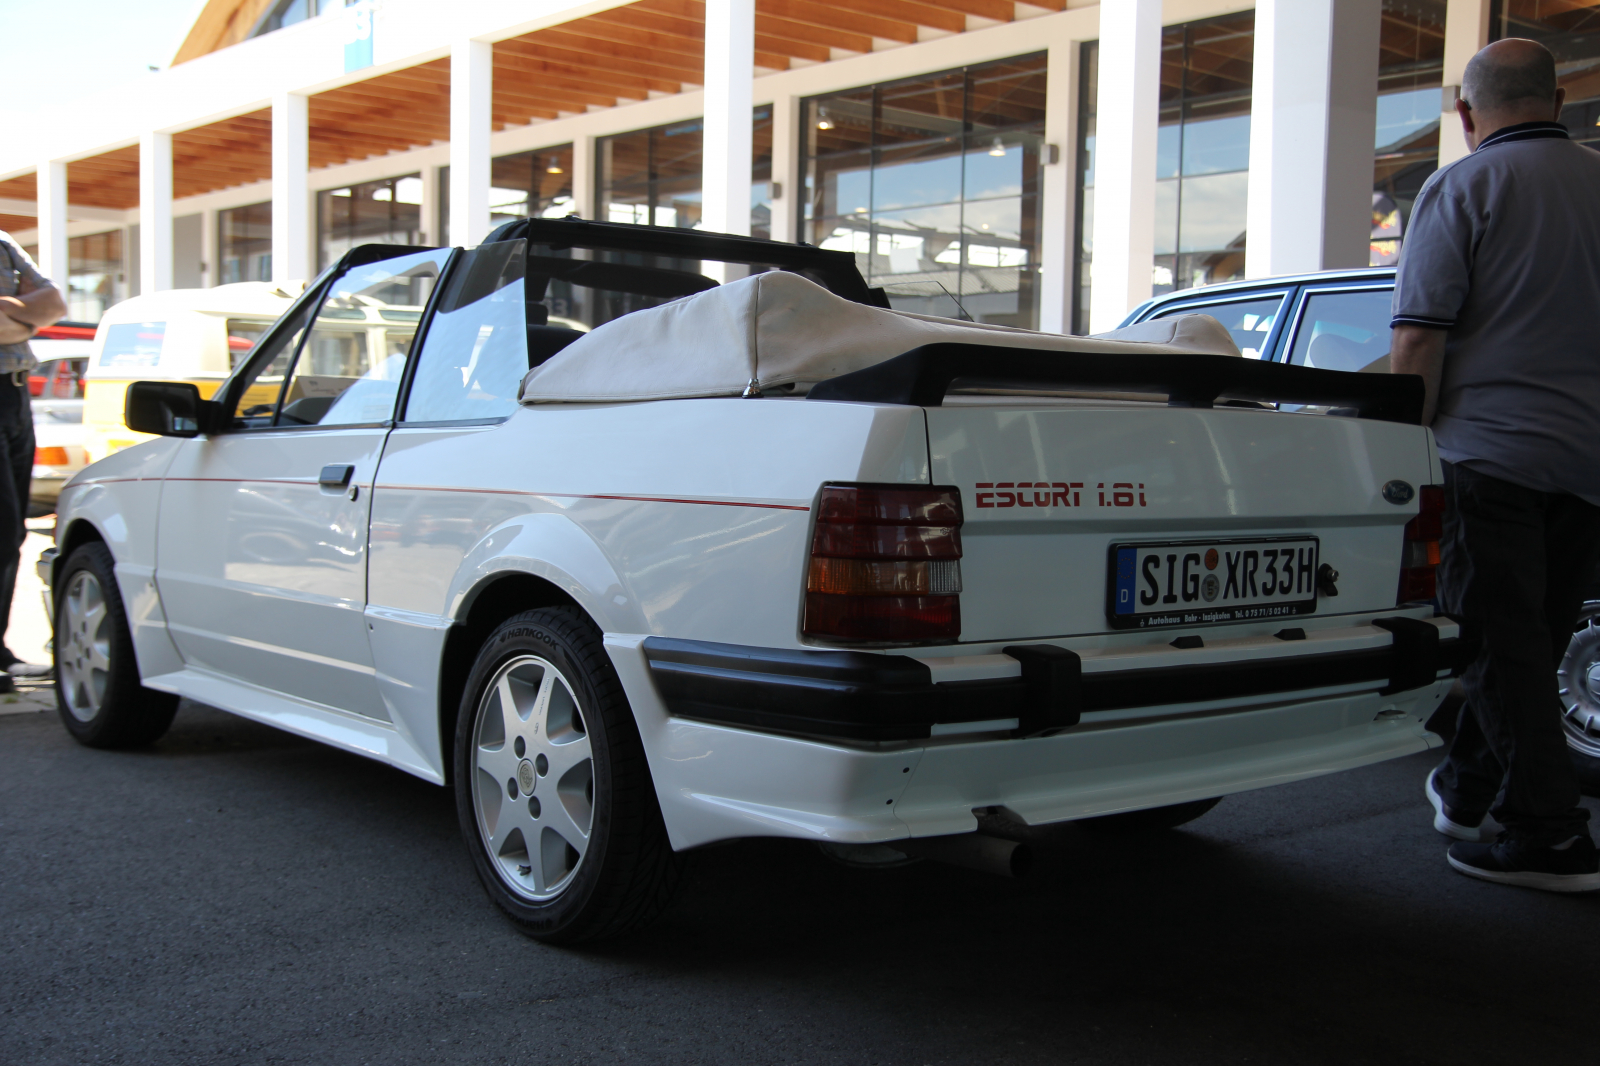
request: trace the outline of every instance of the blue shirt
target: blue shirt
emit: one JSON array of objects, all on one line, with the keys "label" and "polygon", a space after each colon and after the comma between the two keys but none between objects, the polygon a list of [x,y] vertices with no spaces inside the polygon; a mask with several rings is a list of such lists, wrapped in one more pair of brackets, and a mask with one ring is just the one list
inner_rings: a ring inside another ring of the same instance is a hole
[{"label": "blue shirt", "polygon": [[1508,126],[1483,141],[1474,153],[1435,172],[1420,190],[1404,241],[1393,300],[1393,322],[1447,330],[1441,386],[1434,429],[1443,458],[1538,491],[1569,493],[1600,506],[1600,464],[1594,461],[1593,441],[1600,426],[1600,186],[1600,153],[1571,142],[1564,127],[1551,121]]}]

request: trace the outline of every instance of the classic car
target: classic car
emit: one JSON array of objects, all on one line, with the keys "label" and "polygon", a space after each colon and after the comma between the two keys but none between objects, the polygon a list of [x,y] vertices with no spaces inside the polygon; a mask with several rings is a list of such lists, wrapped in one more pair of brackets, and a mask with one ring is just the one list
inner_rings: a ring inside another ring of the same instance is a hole
[{"label": "classic car", "polygon": [[[507,224],[476,249],[359,246],[314,281],[208,399],[190,382],[134,382],[127,390],[127,426],[158,437],[93,464],[64,489],[56,544],[39,567],[54,591],[60,718],[81,742],[113,748],[153,742],[186,697],[380,760],[454,790],[463,836],[485,890],[519,930],[552,941],[578,941],[632,930],[662,910],[689,849],[744,837],[799,837],[862,865],[926,855],[1007,871],[1021,863],[1016,844],[981,827],[1080,820],[1107,833],[1183,824],[1230,794],[1421,752],[1438,741],[1423,728],[1471,648],[1455,623],[1433,611],[1430,542],[1437,537],[1439,461],[1420,419],[1420,379],[1279,366],[1246,359],[1213,318],[1191,314],[1087,339],[905,313],[865,284],[850,253],[718,234],[535,218]],[[424,308],[409,346],[353,344],[343,326],[353,309]],[[582,328],[549,324],[553,307]]]}]

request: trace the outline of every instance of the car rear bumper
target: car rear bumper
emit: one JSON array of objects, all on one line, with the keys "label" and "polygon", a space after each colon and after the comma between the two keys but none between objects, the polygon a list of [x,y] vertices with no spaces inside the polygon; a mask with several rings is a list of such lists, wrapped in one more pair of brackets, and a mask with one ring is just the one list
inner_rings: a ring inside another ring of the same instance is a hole
[{"label": "car rear bumper", "polygon": [[[1233,648],[1242,654],[1218,661],[1164,665],[1142,650],[1124,655],[1083,655],[1054,643],[1004,646],[996,666],[1007,676],[953,680],[936,680],[933,667],[948,660],[855,652],[759,648],[653,636],[642,641],[652,680],[670,715],[720,724],[841,741],[895,741],[977,732],[1006,732],[1015,737],[1038,735],[1076,726],[1088,715],[1227,700],[1231,701],[1360,686],[1384,695],[1428,686],[1442,676],[1457,676],[1470,663],[1476,648],[1449,619],[1427,620],[1395,615],[1342,631],[1318,630],[1314,639],[1290,641],[1261,637],[1258,649]],[[1359,628],[1366,639],[1349,639]]]},{"label": "car rear bumper", "polygon": [[[1195,700],[1210,689],[1178,690],[1192,678],[1210,686],[1219,677],[1254,679],[1258,688],[1283,675],[1269,669],[1161,674],[1176,651],[1165,646],[1083,653],[1079,723],[1022,736],[1017,703],[1029,699],[1021,662],[1002,653],[918,660],[932,682],[909,683],[905,664],[890,664],[887,676],[820,677],[815,660],[796,684],[792,659],[776,684],[733,675],[761,671],[710,659],[711,652],[639,635],[607,634],[606,645],[636,715],[670,837],[679,849],[740,836],[775,836],[862,843],[967,832],[977,827],[976,809],[997,807],[1032,825],[1215,797],[1325,774],[1422,751],[1440,742],[1423,728],[1470,652],[1453,621],[1435,619],[1441,637],[1434,679],[1392,690],[1393,675],[1415,681],[1418,664],[1400,662],[1390,632],[1363,624],[1308,633],[1309,654],[1216,639],[1189,668],[1272,659],[1299,678],[1294,690]],[[819,722],[857,722],[872,709],[894,708],[893,729],[922,731],[911,739],[848,739],[818,735]],[[795,707],[805,710],[809,736],[778,729],[775,722],[797,722]],[[833,660],[828,669],[867,670],[869,665]],[[1376,651],[1380,654],[1324,659],[1330,652]],[[1127,660],[1141,656],[1153,665],[1136,671]],[[981,693],[970,704],[954,693]],[[1150,681],[1143,697],[1135,673]],[[1004,719],[979,718],[1006,708]]]}]

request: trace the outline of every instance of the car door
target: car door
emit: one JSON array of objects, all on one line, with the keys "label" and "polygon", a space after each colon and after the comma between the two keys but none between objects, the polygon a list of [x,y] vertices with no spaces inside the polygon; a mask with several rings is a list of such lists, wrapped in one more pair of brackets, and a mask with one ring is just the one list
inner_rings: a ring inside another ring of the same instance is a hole
[{"label": "car door", "polygon": [[370,488],[388,431],[416,324],[449,255],[448,249],[357,248],[269,333],[222,394],[229,417],[222,431],[183,442],[167,475],[159,518],[157,581],[173,639],[187,666],[366,717],[387,719],[375,682],[364,613]]}]

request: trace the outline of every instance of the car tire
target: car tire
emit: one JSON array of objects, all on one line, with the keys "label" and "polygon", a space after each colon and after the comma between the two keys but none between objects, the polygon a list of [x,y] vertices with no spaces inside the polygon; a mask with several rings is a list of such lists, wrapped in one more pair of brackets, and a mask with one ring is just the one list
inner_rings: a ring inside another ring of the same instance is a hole
[{"label": "car tire", "polygon": [[597,629],[583,613],[571,608],[544,608],[521,613],[497,627],[484,642],[470,673],[457,719],[453,764],[455,793],[461,830],[479,877],[492,900],[520,931],[543,942],[568,943],[612,937],[638,929],[657,917],[669,902],[683,865],[669,843],[633,714]]},{"label": "car tire", "polygon": [[1600,601],[1588,601],[1583,606],[1577,625],[1562,661],[1557,670],[1557,682],[1563,713],[1563,729],[1581,789],[1587,795],[1600,797]]},{"label": "car tire", "polygon": [[92,541],[76,548],[59,571],[53,626],[57,705],[63,724],[76,740],[90,747],[110,749],[132,748],[151,744],[166,733],[177,711],[179,696],[146,688],[142,685],[132,639],[115,574],[113,555],[104,544]]},{"label": "car tire", "polygon": [[1222,797],[1207,799],[1080,820],[1077,825],[1092,834],[1105,837],[1120,837],[1141,835],[1169,830],[1195,820],[1208,812],[1221,802]]}]

